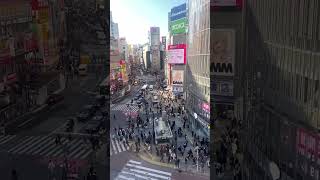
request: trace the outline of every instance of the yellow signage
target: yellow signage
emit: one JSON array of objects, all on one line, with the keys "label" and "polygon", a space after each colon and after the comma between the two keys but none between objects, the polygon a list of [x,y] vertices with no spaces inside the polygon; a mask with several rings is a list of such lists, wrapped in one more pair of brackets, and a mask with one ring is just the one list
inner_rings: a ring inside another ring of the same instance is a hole
[{"label": "yellow signage", "polygon": [[38,21],[41,25],[41,23],[45,23],[48,22],[49,18],[49,13],[48,8],[41,8],[40,10],[39,8],[38,15]]},{"label": "yellow signage", "polygon": [[90,64],[91,60],[90,62],[90,57],[87,55],[81,55],[80,58],[80,64]]},{"label": "yellow signage", "polygon": [[48,41],[49,37],[48,23],[43,23],[45,24],[41,24],[41,35],[43,39],[43,41]]}]

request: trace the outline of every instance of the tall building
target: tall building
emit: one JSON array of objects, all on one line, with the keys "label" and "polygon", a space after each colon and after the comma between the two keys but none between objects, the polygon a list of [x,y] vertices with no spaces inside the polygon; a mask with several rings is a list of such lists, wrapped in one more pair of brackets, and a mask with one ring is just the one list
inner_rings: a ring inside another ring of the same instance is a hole
[{"label": "tall building", "polygon": [[[248,180],[258,179],[263,180],[272,179],[270,176],[280,172],[282,179],[319,180],[320,165],[319,146],[320,139],[319,132],[320,125],[319,90],[320,69],[319,6],[319,1],[300,1],[284,0],[280,1],[274,0],[265,1],[247,0],[244,3],[245,12],[244,17],[245,24],[244,39],[245,55],[244,71],[242,79],[245,90],[244,95],[245,99],[244,108],[244,124],[246,134],[245,138],[246,152],[245,160],[249,176]],[[268,167],[272,162],[273,168]]]},{"label": "tall building", "polygon": [[112,12],[110,10],[110,21],[111,19],[110,26],[110,37],[112,38],[119,39],[119,36],[118,23],[115,23],[113,20],[112,16]]},{"label": "tall building", "polygon": [[158,27],[151,27],[149,33],[149,42],[150,46],[151,62],[151,70],[154,72],[159,72],[160,70],[160,35],[160,28]]},{"label": "tall building", "polygon": [[[185,90],[185,83],[186,85],[185,77],[186,75],[185,66],[187,59],[186,55],[187,33],[187,5],[188,4],[184,3],[180,5],[172,8],[169,14],[169,24],[170,30],[169,35],[170,41],[168,42],[168,46],[167,50],[168,60],[166,63],[166,69],[167,73],[166,74],[168,78],[168,83],[172,89],[173,95],[178,96],[185,96],[186,91]],[[176,79],[178,78],[177,74],[182,74],[181,79]]]},{"label": "tall building", "polygon": [[210,43],[208,43],[208,37],[210,37],[210,0],[204,0],[202,1],[188,1],[188,18],[189,22],[188,31],[188,40],[186,70],[186,85],[185,87],[187,91],[186,96],[186,106],[188,114],[192,124],[193,128],[200,133],[203,133],[209,137],[210,119],[210,51]]}]

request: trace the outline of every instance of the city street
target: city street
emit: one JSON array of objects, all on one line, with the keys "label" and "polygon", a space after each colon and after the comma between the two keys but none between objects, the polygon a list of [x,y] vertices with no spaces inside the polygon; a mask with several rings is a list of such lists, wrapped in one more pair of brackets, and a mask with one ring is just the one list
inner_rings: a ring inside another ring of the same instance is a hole
[{"label": "city street", "polygon": [[[176,139],[173,145],[182,149],[184,147],[184,155],[176,149],[177,155],[180,160],[180,172],[174,167],[174,163],[167,163],[166,158],[164,162],[160,162],[160,156],[155,154],[156,150],[153,143],[150,144],[151,150],[147,150],[148,146],[140,145],[141,148],[138,154],[135,148],[132,148],[134,143],[133,139],[139,142],[149,144],[147,140],[149,136],[153,131],[153,126],[152,122],[153,118],[158,118],[162,116],[159,109],[151,105],[153,94],[159,96],[159,98],[163,103],[160,89],[158,89],[158,84],[159,84],[154,76],[138,76],[134,79],[140,79],[140,82],[146,82],[134,87],[133,91],[120,102],[111,105],[110,134],[110,150],[111,176],[112,178],[116,177],[120,179],[132,178],[145,179],[146,177],[155,178],[160,174],[148,174],[148,171],[162,173],[167,172],[171,172],[170,176],[163,177],[161,178],[176,179],[192,179],[196,178],[203,179],[209,179],[209,169],[205,163],[203,171],[197,171],[196,164],[192,164],[191,160],[185,165],[185,158],[190,149],[195,154],[194,148],[200,143],[192,137],[190,130],[186,128],[188,125],[183,126],[182,116],[180,117],[176,111],[174,117],[170,115],[170,124],[175,123],[174,131],[176,134],[176,130],[181,129],[181,136],[175,135]],[[134,100],[144,84],[152,85],[155,87],[151,94],[148,89],[143,93],[141,100]],[[128,168],[128,159],[134,160],[131,164],[129,161],[129,166],[133,167],[138,166],[139,171]],[[130,115],[133,123],[134,130],[130,132],[129,123]],[[172,103],[174,108],[175,109],[179,109],[180,101]],[[150,106],[143,104],[139,109],[139,101],[147,102]],[[142,128],[139,119],[141,119],[145,127]],[[161,108],[165,109],[165,102]],[[132,140],[127,137],[133,135]],[[154,116],[150,113],[154,111]],[[124,130],[119,132],[119,129],[123,129]],[[136,119],[138,114],[140,118]],[[147,118],[149,119],[149,123],[147,123]],[[150,168],[152,169],[146,169],[145,167]],[[202,137],[199,138],[201,142]]]},{"label": "city street", "polygon": [[[85,133],[79,133],[81,129],[85,128],[87,123],[77,122],[78,126],[71,134],[71,139],[66,136],[61,138],[61,145],[56,144],[56,134],[64,133],[68,117],[76,117],[83,106],[94,103],[96,87],[100,80],[94,74],[88,74],[88,76],[79,77],[78,79],[70,80],[67,88],[60,93],[65,97],[63,101],[53,105],[47,110],[40,111],[37,115],[26,121],[31,124],[24,123],[20,126],[21,132],[12,135],[0,136],[0,147],[2,156],[6,156],[11,158],[3,159],[0,163],[0,172],[4,172],[6,164],[17,164],[16,169],[22,175],[31,179],[35,179],[32,175],[38,171],[42,173],[37,176],[37,179],[43,179],[48,177],[49,171],[47,167],[50,160],[56,162],[56,164],[63,164],[65,156],[70,163],[75,163],[73,173],[80,177],[85,176],[90,166],[93,162],[99,178],[104,178],[106,175],[105,171],[107,159],[103,155],[106,151],[106,147],[102,145],[102,147],[95,153],[89,140],[89,134]],[[62,168],[58,168],[55,174],[61,174]],[[20,160],[24,163],[15,163]],[[28,163],[29,167],[24,166]],[[29,164],[35,164],[31,167]],[[103,143],[106,141],[100,141]]]}]

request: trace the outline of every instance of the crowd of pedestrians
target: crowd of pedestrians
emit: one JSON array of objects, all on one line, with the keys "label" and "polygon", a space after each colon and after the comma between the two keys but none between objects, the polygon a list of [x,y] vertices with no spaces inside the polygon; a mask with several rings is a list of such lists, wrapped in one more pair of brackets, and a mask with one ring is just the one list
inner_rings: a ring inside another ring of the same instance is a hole
[{"label": "crowd of pedestrians", "polygon": [[218,143],[219,145],[218,149],[216,151],[216,161],[215,165],[216,171],[218,176],[222,177],[225,173],[226,172],[232,172],[232,174],[235,180],[240,180],[241,178],[241,165],[243,157],[242,158],[243,154],[241,151],[240,147],[239,134],[241,127],[241,121],[234,118],[232,119],[231,120],[231,125],[229,125],[225,128],[225,132],[222,136],[220,142]]}]

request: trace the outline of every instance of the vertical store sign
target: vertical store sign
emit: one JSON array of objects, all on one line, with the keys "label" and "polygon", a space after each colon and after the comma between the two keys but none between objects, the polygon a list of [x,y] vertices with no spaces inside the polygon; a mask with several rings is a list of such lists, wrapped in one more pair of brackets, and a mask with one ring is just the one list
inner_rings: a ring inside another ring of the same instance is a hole
[{"label": "vertical store sign", "polygon": [[211,41],[210,39],[212,49],[211,50],[210,61],[211,59],[210,66],[210,70],[213,75],[233,76],[234,74],[234,70],[235,48],[235,31],[232,29],[213,29],[211,33]]},{"label": "vertical store sign", "polygon": [[42,51],[44,59],[44,63],[47,63],[48,61],[47,57],[49,56],[49,9],[47,0],[38,0],[38,14],[37,18],[40,28],[40,32],[42,43]]}]

